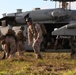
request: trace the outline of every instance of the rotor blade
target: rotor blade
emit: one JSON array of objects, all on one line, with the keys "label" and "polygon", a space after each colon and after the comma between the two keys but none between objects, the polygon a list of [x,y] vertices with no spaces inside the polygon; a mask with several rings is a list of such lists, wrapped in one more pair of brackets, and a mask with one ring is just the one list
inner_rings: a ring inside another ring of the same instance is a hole
[{"label": "rotor blade", "polygon": [[16,18],[12,16],[7,16],[2,18],[1,17],[0,21],[5,20],[12,20]]}]

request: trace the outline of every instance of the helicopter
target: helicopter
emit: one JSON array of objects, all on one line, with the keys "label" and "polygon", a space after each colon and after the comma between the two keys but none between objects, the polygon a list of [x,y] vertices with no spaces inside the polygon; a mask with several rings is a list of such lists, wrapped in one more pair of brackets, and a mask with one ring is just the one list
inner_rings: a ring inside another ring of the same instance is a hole
[{"label": "helicopter", "polygon": [[[48,40],[48,43],[46,39],[46,44],[47,46],[50,45],[51,46],[53,43],[53,48],[52,46],[53,49],[54,48],[54,44],[56,40],[56,35],[59,35],[57,34],[52,35],[53,32],[55,28],[60,28],[60,27],[74,23],[76,23],[76,16],[75,18],[76,14],[76,10],[71,10],[70,6],[71,8],[70,2],[76,1],[76,0],[50,0],[53,1],[58,1],[59,3],[59,8],[51,9],[46,9],[34,8],[34,9],[30,11],[22,12],[22,9],[17,9],[17,12],[13,13],[7,13],[9,14],[4,13],[2,18],[0,18],[0,25],[1,27],[0,28],[3,33],[4,33],[3,30],[4,28],[4,30],[7,29],[8,24],[12,26],[13,26],[15,31],[18,30],[20,25],[24,25],[26,29],[27,27],[25,19],[29,17],[31,17],[34,23],[35,22],[39,22],[44,24],[46,28],[48,34],[47,33],[46,37],[47,39],[49,34],[49,36],[51,40]],[[52,48],[51,47],[46,47],[49,49],[50,49]],[[68,47],[69,45],[69,40],[68,42]]]}]

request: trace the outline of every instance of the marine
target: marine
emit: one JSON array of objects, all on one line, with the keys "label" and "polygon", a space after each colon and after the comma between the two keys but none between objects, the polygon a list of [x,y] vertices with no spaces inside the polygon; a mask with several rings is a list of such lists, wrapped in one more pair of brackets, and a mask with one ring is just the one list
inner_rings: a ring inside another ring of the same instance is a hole
[{"label": "marine", "polygon": [[19,29],[19,30],[16,35],[17,39],[17,48],[18,56],[20,56],[24,55],[25,50],[26,52],[25,46],[26,36],[24,34],[24,26],[21,25]]},{"label": "marine", "polygon": [[4,49],[5,54],[5,58],[11,58],[15,56],[16,48],[16,39],[14,30],[8,28],[8,29],[5,35],[2,35],[0,39],[1,41],[3,51]]},{"label": "marine", "polygon": [[[27,18],[26,20],[28,27],[27,32],[28,30],[28,45],[31,45],[32,44],[33,49],[36,55],[36,58],[41,59],[42,59],[42,56],[40,52],[40,47],[41,43],[43,40],[42,30],[41,29],[39,24],[37,22],[34,26],[34,24],[31,18]],[[33,44],[32,42],[33,40]]]},{"label": "marine", "polygon": [[72,49],[70,56],[71,54],[71,58],[74,58],[74,56],[76,53],[76,37],[72,36],[71,37],[70,42],[71,42],[70,46],[71,44],[71,51]]}]

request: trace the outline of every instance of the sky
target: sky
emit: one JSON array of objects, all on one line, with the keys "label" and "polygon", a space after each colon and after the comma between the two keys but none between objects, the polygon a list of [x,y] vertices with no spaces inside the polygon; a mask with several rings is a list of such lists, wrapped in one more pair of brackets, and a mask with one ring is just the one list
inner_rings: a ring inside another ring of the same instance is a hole
[{"label": "sky", "polygon": [[[1,18],[3,13],[9,14],[7,13],[12,13],[16,12],[16,9],[22,9],[23,12],[33,10],[33,8],[37,8],[46,9],[50,9],[55,8],[55,2],[54,1],[46,0],[48,1],[40,0],[0,0],[0,18]],[[76,9],[76,2],[72,2],[71,5],[71,9]],[[58,6],[58,2],[57,1],[56,7],[58,8],[59,4]]]}]

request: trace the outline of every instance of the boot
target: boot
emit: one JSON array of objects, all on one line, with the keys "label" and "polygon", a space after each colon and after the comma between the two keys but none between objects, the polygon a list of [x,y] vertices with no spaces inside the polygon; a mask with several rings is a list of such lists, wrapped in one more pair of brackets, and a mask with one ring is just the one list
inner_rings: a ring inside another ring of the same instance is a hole
[{"label": "boot", "polygon": [[4,51],[2,59],[5,59],[6,57],[6,55]]},{"label": "boot", "polygon": [[10,54],[8,58],[14,58],[15,56],[15,54]]},{"label": "boot", "polygon": [[43,59],[41,55],[37,55],[37,59]]}]

